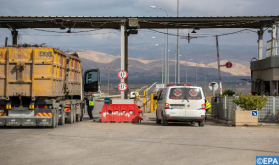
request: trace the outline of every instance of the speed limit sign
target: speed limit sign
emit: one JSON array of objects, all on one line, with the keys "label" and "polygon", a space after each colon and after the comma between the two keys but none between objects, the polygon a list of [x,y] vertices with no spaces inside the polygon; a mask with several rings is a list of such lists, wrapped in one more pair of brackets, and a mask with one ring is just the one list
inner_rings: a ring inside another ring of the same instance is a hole
[{"label": "speed limit sign", "polygon": [[124,70],[120,70],[118,73],[118,77],[121,79],[126,79],[128,75],[128,73]]},{"label": "speed limit sign", "polygon": [[123,82],[122,82],[118,84],[118,89],[121,91],[126,91],[127,89],[127,84]]}]

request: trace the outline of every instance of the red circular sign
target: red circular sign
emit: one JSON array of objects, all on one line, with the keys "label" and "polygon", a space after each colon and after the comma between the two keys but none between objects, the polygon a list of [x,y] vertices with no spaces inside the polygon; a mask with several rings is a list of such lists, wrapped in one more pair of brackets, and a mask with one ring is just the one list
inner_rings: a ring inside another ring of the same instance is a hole
[{"label": "red circular sign", "polygon": [[121,79],[126,79],[128,75],[128,73],[124,70],[120,70],[118,73],[118,77]]},{"label": "red circular sign", "polygon": [[118,89],[121,91],[126,91],[128,86],[127,85],[126,83],[122,82],[118,84]]},{"label": "red circular sign", "polygon": [[232,67],[232,63],[230,62],[228,62],[224,65],[228,68],[231,68]]}]

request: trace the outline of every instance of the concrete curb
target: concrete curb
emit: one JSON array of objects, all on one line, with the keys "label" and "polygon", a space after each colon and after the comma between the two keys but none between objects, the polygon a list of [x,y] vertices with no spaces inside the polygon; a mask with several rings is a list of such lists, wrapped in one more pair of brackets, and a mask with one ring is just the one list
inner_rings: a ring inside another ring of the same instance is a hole
[{"label": "concrete curb", "polygon": [[235,126],[231,125],[234,123],[232,121],[228,121],[212,117],[211,115],[207,115],[208,119],[214,121],[214,122],[223,124],[228,126],[239,127],[254,127],[269,126],[279,126],[279,124],[277,123],[268,123],[260,122],[259,121],[258,126],[244,126],[246,125],[240,126]]}]

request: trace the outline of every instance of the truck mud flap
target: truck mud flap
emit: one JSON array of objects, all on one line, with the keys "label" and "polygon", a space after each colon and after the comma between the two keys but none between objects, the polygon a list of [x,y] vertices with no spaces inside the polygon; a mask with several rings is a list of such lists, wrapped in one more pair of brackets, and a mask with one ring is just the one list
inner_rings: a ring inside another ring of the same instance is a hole
[{"label": "truck mud flap", "polygon": [[6,126],[20,126],[21,125],[22,119],[20,118],[6,118]]},{"label": "truck mud flap", "polygon": [[22,126],[36,126],[36,119],[34,118],[23,118],[22,121]]},{"label": "truck mud flap", "polygon": [[37,118],[37,125],[40,126],[51,126],[52,124],[52,118],[51,117],[47,118],[43,118],[39,117],[41,118]]},{"label": "truck mud flap", "polygon": [[5,124],[5,119],[4,118],[0,118],[0,126],[4,126]]}]

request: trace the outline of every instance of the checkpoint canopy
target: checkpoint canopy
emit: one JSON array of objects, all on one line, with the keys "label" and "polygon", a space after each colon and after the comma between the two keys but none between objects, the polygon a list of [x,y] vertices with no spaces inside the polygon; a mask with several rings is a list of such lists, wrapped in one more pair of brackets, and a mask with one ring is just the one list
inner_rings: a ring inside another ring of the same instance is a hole
[{"label": "checkpoint canopy", "polygon": [[20,29],[31,28],[97,28],[116,29],[120,29],[120,25],[126,22],[127,23],[127,27],[132,29],[137,28],[164,28],[171,28],[175,29],[180,28],[189,28],[187,29],[196,28],[255,28],[259,29],[267,27],[271,27],[274,23],[278,23],[279,16],[235,16],[213,17],[118,17],[108,16],[110,17],[98,16],[0,16],[0,28]]},{"label": "checkpoint canopy", "polygon": [[[125,70],[128,74],[128,36],[131,34],[136,34],[138,33],[136,29],[192,29],[219,28],[252,28],[260,30],[259,37],[260,39],[263,32],[263,28],[271,27],[279,22],[279,16],[235,16],[213,17],[118,17],[108,16],[110,17],[98,16],[30,16],[0,16],[0,28],[6,28],[10,29],[13,37],[13,45],[17,45],[17,36],[18,34],[17,29],[37,28],[50,28],[69,29],[73,28],[78,29],[120,29],[121,33],[121,70]],[[121,91],[121,99],[127,99],[127,90],[125,91]],[[121,84],[126,83],[128,86],[128,77],[125,79],[121,79]],[[259,42],[259,47],[262,47],[262,42]],[[258,57],[261,57],[260,53]]]}]

